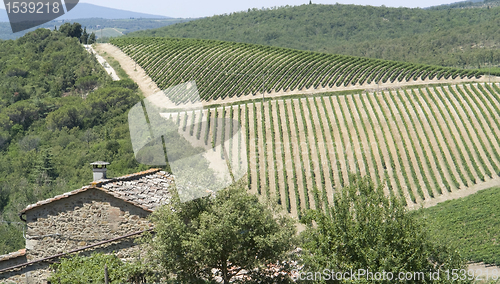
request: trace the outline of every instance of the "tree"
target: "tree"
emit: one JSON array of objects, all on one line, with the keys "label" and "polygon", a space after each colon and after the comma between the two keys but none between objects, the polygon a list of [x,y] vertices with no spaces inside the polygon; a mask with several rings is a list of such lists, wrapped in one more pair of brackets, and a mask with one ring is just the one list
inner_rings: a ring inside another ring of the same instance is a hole
[{"label": "tree", "polygon": [[88,44],[94,44],[96,41],[96,36],[94,32],[92,32],[89,37]]},{"label": "tree", "polygon": [[82,31],[81,24],[77,23],[69,24],[71,23],[64,23],[64,24],[60,26],[59,31],[60,32],[66,36],[69,37],[75,37],[79,39],[80,39],[82,35]]},{"label": "tree", "polygon": [[85,104],[90,108],[90,115],[85,118],[90,120],[92,125],[105,122],[110,119],[112,119],[118,115],[123,113],[130,109],[135,104],[140,101],[140,97],[130,89],[119,87],[103,87],[89,94],[85,102]]},{"label": "tree", "polygon": [[95,75],[91,75],[93,76],[87,76],[79,78],[75,83],[75,87],[81,91],[85,93],[86,92],[88,92],[96,88],[97,84],[98,86],[99,77]]},{"label": "tree", "polygon": [[86,30],[86,27],[85,27],[82,34],[80,38],[80,42],[83,44],[87,44],[88,42],[89,36]]},{"label": "tree", "polygon": [[282,260],[285,253],[292,249],[292,242],[295,232],[294,221],[289,217],[273,217],[273,212],[260,202],[256,196],[246,193],[244,185],[241,181],[227,189],[219,191],[216,195],[187,202],[181,203],[178,198],[174,198],[171,204],[162,207],[153,213],[151,219],[154,223],[156,234],[145,242],[150,246],[152,259],[157,259],[166,276],[173,276],[183,283],[193,283],[200,281],[214,279],[213,270],[217,270],[225,284],[229,283],[237,273],[244,269],[250,271],[259,268],[259,279],[270,279],[270,275],[266,273],[266,265]]},{"label": "tree", "polygon": [[[432,243],[428,237],[424,224],[407,213],[406,209],[398,199],[385,197],[382,187],[375,187],[370,178],[353,175],[350,178],[350,185],[337,192],[334,197],[334,205],[330,208],[328,214],[317,211],[309,211],[301,221],[308,225],[308,229],[302,233],[303,247],[303,258],[305,273],[302,273],[301,279],[305,280],[310,272],[317,271],[323,271],[327,267],[330,271],[341,272],[356,272],[360,269],[367,271],[392,273],[394,278],[390,282],[388,273],[385,281],[376,281],[372,278],[368,281],[364,278],[360,279],[360,283],[391,283],[402,273],[408,272],[419,277],[424,271],[424,279],[407,281],[404,283],[451,283],[444,271],[448,269],[465,269],[465,262],[457,252],[445,246]],[[351,281],[333,281],[325,277],[323,283],[343,283]],[[432,272],[434,276],[439,275],[439,281],[429,279]]]},{"label": "tree", "polygon": [[52,130],[59,129],[66,127],[70,129],[76,127],[82,127],[84,118],[87,112],[84,106],[72,105],[65,105],[54,111],[49,113],[46,119],[46,124],[48,129]]}]

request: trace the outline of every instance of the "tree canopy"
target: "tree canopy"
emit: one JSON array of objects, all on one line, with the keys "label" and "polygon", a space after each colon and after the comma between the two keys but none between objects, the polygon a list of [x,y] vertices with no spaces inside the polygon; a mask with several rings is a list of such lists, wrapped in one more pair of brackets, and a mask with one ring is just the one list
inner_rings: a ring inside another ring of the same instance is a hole
[{"label": "tree canopy", "polygon": [[18,40],[0,41],[0,219],[10,223],[0,223],[0,254],[4,254],[23,248],[26,242],[22,236],[23,228],[19,223],[18,212],[28,205],[47,198],[78,188],[91,181],[92,173],[89,163],[99,160],[111,161],[108,174],[117,176],[145,170],[147,166],[139,165],[134,158],[127,121],[127,111],[140,100],[136,84],[129,79],[113,82],[95,58],[80,45],[78,39],[65,36],[61,32],[44,29],[39,29],[27,34]]},{"label": "tree canopy", "polygon": [[[302,234],[304,252],[302,258],[305,265],[304,271],[300,278],[304,280],[313,273],[319,271],[323,272],[325,268],[335,272],[366,271],[391,273],[394,278],[390,280],[388,275],[384,281],[378,281],[361,277],[360,283],[391,283],[401,275],[408,273],[413,277],[403,283],[451,283],[444,271],[449,270],[450,274],[453,269],[465,269],[465,261],[460,256],[457,251],[445,246],[433,243],[429,238],[423,223],[408,214],[406,209],[398,199],[385,197],[382,187],[375,187],[372,181],[367,177],[352,175],[350,179],[350,185],[337,192],[334,197],[334,205],[325,213],[317,211],[309,211],[301,221],[308,225],[308,229]],[[346,279],[336,281],[323,277],[324,283],[346,283],[351,280]],[[430,273],[438,272],[440,280],[430,280]]]},{"label": "tree canopy", "polygon": [[496,46],[495,39],[500,36],[499,22],[500,7],[469,9],[445,9],[441,10],[382,7],[337,4],[333,5],[312,4],[307,5],[264,8],[213,16],[189,22],[148,30],[133,32],[126,35],[131,37],[146,36],[212,39],[268,45],[305,50],[427,64],[468,68],[475,68],[500,64],[500,51]]},{"label": "tree canopy", "polygon": [[147,242],[150,246],[153,256],[167,275],[176,275],[176,278],[184,283],[214,279],[214,270],[218,271],[224,283],[229,283],[240,270],[253,271],[258,268],[259,281],[271,277],[266,271],[266,265],[285,259],[285,253],[291,251],[295,232],[294,222],[291,218],[282,216],[275,217],[277,212],[273,212],[260,202],[256,196],[248,194],[245,190],[245,186],[241,181],[234,185],[227,189],[219,191],[216,195],[183,203],[176,200],[154,212],[152,217],[155,227],[156,234]]}]

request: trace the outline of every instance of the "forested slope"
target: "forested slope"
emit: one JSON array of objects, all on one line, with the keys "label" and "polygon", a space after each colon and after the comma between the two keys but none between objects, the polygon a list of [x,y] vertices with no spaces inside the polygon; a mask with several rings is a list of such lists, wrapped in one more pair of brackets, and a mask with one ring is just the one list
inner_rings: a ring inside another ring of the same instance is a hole
[{"label": "forested slope", "polygon": [[110,176],[127,174],[141,169],[134,159],[128,131],[126,111],[140,99],[136,91],[136,85],[132,81],[112,82],[93,56],[82,47],[76,38],[65,37],[61,32],[39,29],[13,41],[0,41],[0,245],[0,254],[7,253],[24,247],[23,226],[17,215],[19,211],[29,204],[78,188],[92,180],[92,172],[89,163],[99,160],[105,160],[113,163],[110,167]]},{"label": "forested slope", "polygon": [[488,67],[500,64],[500,51],[497,43],[500,36],[500,7],[469,9],[447,9],[443,10],[398,8],[346,5],[313,5],[292,6],[260,10],[256,9],[224,15],[215,16],[153,30],[130,33],[131,37],[144,36],[160,36],[190,38],[215,39],[277,46],[297,49],[411,62],[418,63],[466,68]]}]

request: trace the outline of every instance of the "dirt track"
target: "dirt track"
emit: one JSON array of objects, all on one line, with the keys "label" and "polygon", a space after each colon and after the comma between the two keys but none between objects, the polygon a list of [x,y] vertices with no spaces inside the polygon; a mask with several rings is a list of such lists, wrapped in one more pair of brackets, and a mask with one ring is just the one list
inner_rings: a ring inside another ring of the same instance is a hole
[{"label": "dirt track", "polygon": [[107,43],[103,44],[96,44],[94,49],[95,49],[97,53],[101,54],[107,53],[120,63],[122,68],[130,77],[134,81],[138,84],[140,89],[145,97],[161,91],[157,86],[140,66],[136,64],[134,60],[133,60],[119,49],[117,47]]}]

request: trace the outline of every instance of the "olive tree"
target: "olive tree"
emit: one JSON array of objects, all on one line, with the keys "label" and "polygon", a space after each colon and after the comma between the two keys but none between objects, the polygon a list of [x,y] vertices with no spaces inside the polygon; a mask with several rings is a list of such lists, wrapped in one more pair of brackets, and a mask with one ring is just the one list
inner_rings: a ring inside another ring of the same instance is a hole
[{"label": "olive tree", "polygon": [[183,203],[176,198],[171,204],[164,206],[153,213],[151,218],[155,225],[155,233],[146,241],[151,248],[152,259],[156,259],[167,277],[176,279],[184,283],[193,283],[214,280],[216,276],[220,276],[224,283],[229,283],[237,273],[243,270],[250,272],[261,281],[272,276],[267,271],[266,266],[285,259],[287,252],[292,250],[295,228],[293,219],[278,214],[259,201],[257,197],[246,192],[246,185],[241,182],[208,197],[198,199]]}]

